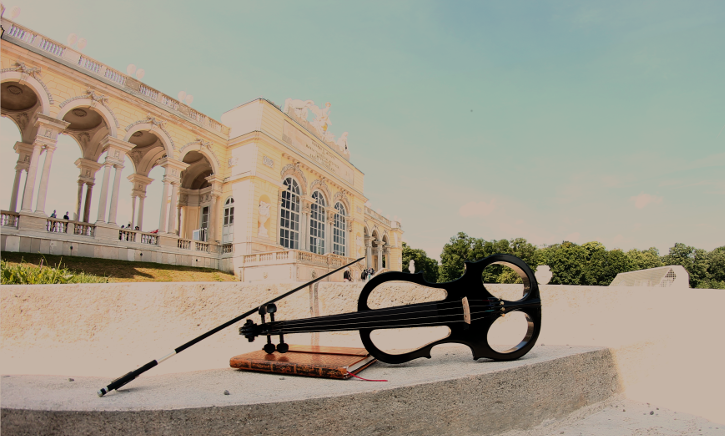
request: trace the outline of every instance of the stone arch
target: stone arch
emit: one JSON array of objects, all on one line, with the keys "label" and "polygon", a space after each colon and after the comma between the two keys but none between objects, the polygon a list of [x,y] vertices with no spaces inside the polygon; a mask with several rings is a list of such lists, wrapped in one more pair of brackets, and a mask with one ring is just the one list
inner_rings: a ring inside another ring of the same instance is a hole
[{"label": "stone arch", "polygon": [[50,107],[54,102],[51,94],[41,79],[37,78],[32,75],[26,73],[22,73],[19,67],[16,69],[3,69],[0,75],[0,82],[18,82],[33,89],[33,90],[40,101],[40,113],[50,116]]},{"label": "stone arch", "polygon": [[147,153],[140,158],[142,159],[136,160],[133,154],[129,155],[129,159],[134,167],[134,173],[139,174],[144,176],[148,176],[155,166],[156,168],[156,163],[166,154],[166,150],[162,149],[158,149],[158,151]]},{"label": "stone arch", "polygon": [[207,157],[207,155],[195,149],[189,149],[183,156],[181,161],[189,165],[183,172],[181,179],[182,187],[186,189],[204,189],[210,185],[207,178],[216,172],[212,160]]},{"label": "stone arch", "polygon": [[329,207],[333,206],[333,197],[329,188],[323,180],[318,179],[313,181],[310,187],[310,194],[317,190],[322,193],[324,197],[326,202],[326,206]]},{"label": "stone arch", "polygon": [[156,135],[162,143],[164,145],[165,151],[168,157],[173,157],[175,146],[171,137],[161,123],[155,121],[155,119],[151,120],[148,119],[144,120],[140,120],[133,123],[126,127],[126,134],[123,139],[128,142],[134,133],[140,131],[147,131]]},{"label": "stone arch", "polygon": [[301,189],[301,196],[307,196],[308,192],[308,186],[306,178],[300,167],[299,163],[295,164],[289,164],[282,168],[281,173],[280,171],[282,181],[291,176],[294,177]]},{"label": "stone arch", "polygon": [[102,103],[98,105],[98,100],[92,98],[86,95],[71,98],[60,104],[61,109],[56,118],[62,120],[69,111],[78,108],[90,108],[99,113],[103,119],[109,131],[108,135],[116,139],[118,132],[118,122],[115,115],[107,105]]},{"label": "stone arch", "polygon": [[[220,165],[218,160],[216,156],[210,148],[210,143],[198,139],[195,141],[193,141],[186,144],[179,150],[179,154],[181,161],[190,151],[196,151],[202,154],[209,162],[212,168],[213,174],[219,174],[219,169]],[[198,149],[194,148],[190,148],[194,145],[199,145]]]},{"label": "stone arch", "polygon": [[352,216],[352,204],[350,200],[345,194],[343,191],[339,191],[334,194],[332,203],[334,208],[334,204],[338,202],[342,203],[346,210],[348,214],[348,216]]}]

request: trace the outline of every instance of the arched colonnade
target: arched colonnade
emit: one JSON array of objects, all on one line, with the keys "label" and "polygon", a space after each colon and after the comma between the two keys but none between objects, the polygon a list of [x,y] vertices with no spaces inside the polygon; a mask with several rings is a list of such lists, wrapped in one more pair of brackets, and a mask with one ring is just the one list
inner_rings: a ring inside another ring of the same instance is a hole
[{"label": "arched colonnade", "polygon": [[[56,102],[39,76],[40,69],[28,67],[19,61],[11,68],[3,69],[0,75],[2,116],[11,119],[18,128],[21,140],[15,143],[14,149],[18,156],[10,199],[9,212],[47,217],[45,206],[54,154],[60,134],[72,137],[79,146],[81,157],[74,162],[78,169],[76,205],[68,221],[75,222],[76,234],[92,234],[91,226],[118,227],[117,217],[120,185],[126,157],[133,163],[133,172],[127,179],[132,183],[132,213],[131,228],[144,231],[143,214],[148,187],[154,180],[148,176],[152,169],[160,165],[165,171],[159,215],[158,233],[184,236],[181,225],[182,219],[189,220],[183,209],[208,207],[210,214],[204,240],[216,240],[215,213],[221,192],[221,180],[218,176],[219,165],[209,142],[199,138],[182,146],[178,152],[179,159],[175,159],[175,145],[163,122],[149,115],[122,128],[108,103],[109,98],[89,88],[86,93],[69,98],[57,105],[57,115],[51,116],[51,108]],[[91,216],[93,189],[99,181],[101,185],[96,217]]]}]

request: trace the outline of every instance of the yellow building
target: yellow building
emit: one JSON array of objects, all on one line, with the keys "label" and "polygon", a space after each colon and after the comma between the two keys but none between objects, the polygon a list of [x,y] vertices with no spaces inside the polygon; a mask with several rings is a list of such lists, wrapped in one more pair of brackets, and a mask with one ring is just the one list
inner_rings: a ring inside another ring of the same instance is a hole
[{"label": "yellow building", "polygon": [[[1,113],[16,123],[22,140],[13,145],[18,157],[9,210],[2,210],[2,250],[84,256],[210,267],[235,272],[243,280],[308,280],[365,255],[352,273],[357,278],[361,268],[401,270],[402,229],[400,225],[365,207],[364,174],[351,163],[346,132],[336,140],[328,129],[330,103],[321,109],[314,102],[288,99],[282,109],[266,99],[257,99],[224,113],[220,123],[171,97],[76,50],[3,18]],[[78,189],[75,210],[67,220],[46,215],[45,208],[52,158],[59,135],[72,136],[81,149],[76,164]],[[132,183],[133,217],[131,229],[121,229],[116,219],[120,183]],[[144,231],[143,209],[151,206],[159,208],[159,227],[157,232]],[[145,205],[147,188],[154,183],[163,183],[162,205]],[[96,217],[90,214],[93,189],[101,189]],[[149,178],[149,172],[158,165],[166,170],[162,181]],[[122,176],[126,156],[133,165]]]}]

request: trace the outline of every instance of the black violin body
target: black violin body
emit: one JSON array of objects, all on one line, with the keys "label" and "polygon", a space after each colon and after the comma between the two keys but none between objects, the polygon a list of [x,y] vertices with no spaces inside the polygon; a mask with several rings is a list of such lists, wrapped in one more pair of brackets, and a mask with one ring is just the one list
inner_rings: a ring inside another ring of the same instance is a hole
[{"label": "black violin body", "polygon": [[[284,344],[282,335],[291,333],[359,330],[361,339],[368,352],[379,360],[388,363],[399,364],[423,357],[430,358],[433,346],[448,343],[459,343],[468,346],[472,351],[474,359],[487,358],[494,360],[515,360],[529,352],[538,338],[541,326],[541,302],[539,288],[533,273],[526,263],[513,255],[496,254],[478,261],[465,263],[465,273],[460,279],[444,283],[428,283],[421,273],[386,272],[374,277],[363,287],[358,302],[358,312],[287,321],[274,321],[275,306],[261,307],[262,324],[258,325],[249,320],[239,331],[251,341],[258,335],[267,335],[268,343],[264,348],[269,354],[275,350],[283,352],[289,348]],[[371,339],[371,334],[374,330],[421,326],[446,326],[451,330],[449,335],[413,351],[400,354],[391,354],[378,349]],[[448,295],[440,301],[377,309],[370,309],[368,302],[371,292],[378,286],[391,281],[413,283],[430,288],[443,289]],[[494,296],[486,289],[482,279],[483,269],[494,264],[500,264],[510,267],[522,278],[524,288],[522,297],[515,301],[502,300]],[[495,351],[488,342],[488,333],[495,321],[511,312],[523,312],[527,321],[527,330],[520,343],[505,351]],[[271,335],[280,335],[281,343],[276,348],[271,342]],[[270,314],[271,320],[265,324],[264,314]]]}]

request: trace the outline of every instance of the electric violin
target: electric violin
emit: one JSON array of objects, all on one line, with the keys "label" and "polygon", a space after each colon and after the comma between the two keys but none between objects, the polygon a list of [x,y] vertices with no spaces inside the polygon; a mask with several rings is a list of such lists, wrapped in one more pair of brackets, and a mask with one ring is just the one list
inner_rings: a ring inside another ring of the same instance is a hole
[{"label": "electric violin", "polygon": [[[289,347],[284,341],[284,334],[358,330],[362,341],[369,353],[379,360],[388,363],[399,364],[423,357],[431,358],[430,350],[437,345],[447,343],[459,343],[470,347],[474,359],[487,358],[494,360],[514,360],[523,356],[532,349],[539,335],[541,326],[541,300],[537,282],[532,271],[525,262],[515,256],[506,254],[495,254],[479,261],[465,263],[465,274],[458,279],[447,283],[430,283],[425,280],[422,273],[386,272],[373,277],[363,288],[358,300],[358,312],[293,320],[275,321],[276,306],[272,303],[260,306],[258,312],[262,319],[259,325],[248,319],[238,331],[251,342],[258,336],[267,336],[267,343],[263,348],[269,355],[275,351],[283,353],[288,351]],[[425,345],[418,349],[394,355],[382,350],[372,342],[371,333],[376,330],[407,328],[423,326],[447,326],[450,330],[448,336]],[[369,297],[376,287],[392,281],[413,283],[421,286],[445,290],[446,297],[439,301],[376,309],[370,309]],[[504,265],[516,272],[523,282],[523,295],[519,300],[508,301],[494,296],[487,290],[482,278],[483,269],[491,265]],[[527,322],[526,332],[521,342],[507,350],[497,351],[488,343],[488,333],[495,321],[511,312],[522,312]],[[280,343],[274,346],[271,336],[279,336]],[[270,316],[268,323],[265,314]]]}]

